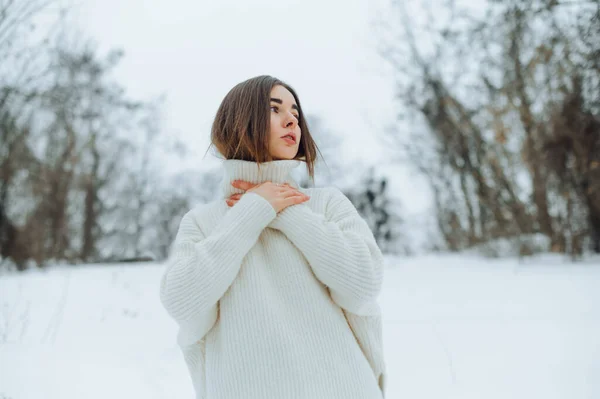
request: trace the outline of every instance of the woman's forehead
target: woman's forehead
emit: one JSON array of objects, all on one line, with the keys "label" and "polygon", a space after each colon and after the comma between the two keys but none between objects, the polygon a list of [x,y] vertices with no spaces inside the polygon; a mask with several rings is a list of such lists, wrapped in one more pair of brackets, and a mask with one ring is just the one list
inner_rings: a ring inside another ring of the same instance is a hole
[{"label": "woman's forehead", "polygon": [[296,102],[294,97],[290,91],[284,87],[280,85],[277,85],[272,88],[271,92],[271,96],[272,100],[273,98],[281,100],[285,103],[291,103],[295,104]]}]

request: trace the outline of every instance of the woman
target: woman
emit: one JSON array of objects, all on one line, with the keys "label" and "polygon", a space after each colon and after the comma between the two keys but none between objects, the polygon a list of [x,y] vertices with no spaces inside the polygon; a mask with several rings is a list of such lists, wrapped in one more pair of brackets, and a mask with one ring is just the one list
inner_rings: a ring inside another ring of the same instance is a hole
[{"label": "woman", "polygon": [[226,95],[217,112],[212,129],[211,141],[224,158],[220,199],[196,207],[183,216],[160,287],[162,305],[179,325],[178,343],[183,352],[198,398],[209,399],[319,399],[378,399],[383,397],[386,376],[382,347],[381,315],[377,299],[383,280],[383,257],[368,226],[345,195],[335,187],[303,189],[290,174],[304,160],[312,179],[317,148],[311,136],[295,91],[288,85],[270,76],[258,76],[238,84]]}]

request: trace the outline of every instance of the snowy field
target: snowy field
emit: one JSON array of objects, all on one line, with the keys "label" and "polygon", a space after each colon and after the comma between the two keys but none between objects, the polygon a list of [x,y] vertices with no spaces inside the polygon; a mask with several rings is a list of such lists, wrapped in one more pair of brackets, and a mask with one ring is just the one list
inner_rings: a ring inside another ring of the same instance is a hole
[{"label": "snowy field", "polygon": [[[388,371],[388,398],[543,399],[563,398],[567,399],[600,398],[600,258],[574,264],[568,263],[561,258],[548,256],[521,263],[516,260],[492,260],[463,256],[429,256],[410,258],[387,258],[384,290],[380,298],[384,316],[384,341]],[[57,267],[47,272],[0,276],[0,399],[115,399],[147,398],[192,399],[192,385],[175,341],[176,327],[160,305],[157,286],[164,266],[153,264],[72,267]]]}]

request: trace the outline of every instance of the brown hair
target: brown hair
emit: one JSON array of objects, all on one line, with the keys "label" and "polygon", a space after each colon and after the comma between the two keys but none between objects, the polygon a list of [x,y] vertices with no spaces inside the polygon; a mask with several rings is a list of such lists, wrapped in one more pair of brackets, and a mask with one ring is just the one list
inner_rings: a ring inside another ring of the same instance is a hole
[{"label": "brown hair", "polygon": [[318,148],[311,135],[296,92],[287,84],[278,79],[268,75],[261,75],[239,83],[228,92],[218,108],[211,130],[211,143],[225,159],[235,159],[251,161],[259,163],[273,161],[268,150],[270,123],[270,94],[273,87],[277,85],[281,85],[291,92],[297,104],[300,117],[299,124],[301,131],[301,137],[297,154],[293,159],[305,161],[309,176],[314,181],[314,169]]}]

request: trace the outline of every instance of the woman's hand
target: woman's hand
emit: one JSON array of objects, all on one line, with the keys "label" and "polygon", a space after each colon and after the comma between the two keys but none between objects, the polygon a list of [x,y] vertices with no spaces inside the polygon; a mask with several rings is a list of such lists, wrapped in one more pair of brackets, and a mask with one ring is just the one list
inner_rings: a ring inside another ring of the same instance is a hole
[{"label": "woman's hand", "polygon": [[[277,213],[291,205],[302,203],[311,198],[293,187],[291,187],[287,182],[282,185],[278,185],[269,181],[259,184],[255,184],[244,181],[234,181],[230,184],[236,188],[242,189],[246,192],[253,192],[260,195],[268,201],[273,207]],[[230,207],[234,206],[245,193],[232,194],[226,201]]]}]

